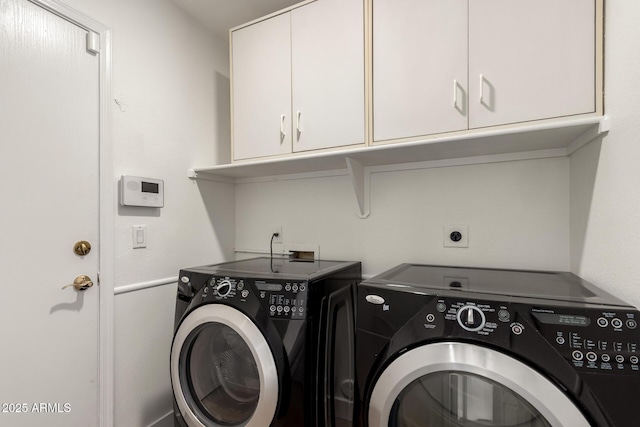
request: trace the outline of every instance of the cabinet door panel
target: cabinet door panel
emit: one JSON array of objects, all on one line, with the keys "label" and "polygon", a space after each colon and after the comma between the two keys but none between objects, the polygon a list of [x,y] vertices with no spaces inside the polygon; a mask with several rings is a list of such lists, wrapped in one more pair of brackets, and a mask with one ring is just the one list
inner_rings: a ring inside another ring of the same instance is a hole
[{"label": "cabinet door panel", "polygon": [[[467,0],[373,0],[373,111],[374,141],[378,141],[467,129]],[[454,106],[454,96],[458,101]]]},{"label": "cabinet door panel", "polygon": [[[291,153],[291,92],[290,13],[286,13],[235,31],[232,35],[233,117],[233,154],[234,160],[253,158],[282,154]],[[284,138],[281,134],[281,127],[284,132]]]},{"label": "cabinet door panel", "polygon": [[292,65],[293,117],[293,152],[365,143],[364,21],[363,0],[322,0],[302,6],[292,11]]},{"label": "cabinet door panel", "polygon": [[595,5],[593,0],[475,0],[469,2],[469,35],[470,127],[474,128],[593,112],[595,108]]}]

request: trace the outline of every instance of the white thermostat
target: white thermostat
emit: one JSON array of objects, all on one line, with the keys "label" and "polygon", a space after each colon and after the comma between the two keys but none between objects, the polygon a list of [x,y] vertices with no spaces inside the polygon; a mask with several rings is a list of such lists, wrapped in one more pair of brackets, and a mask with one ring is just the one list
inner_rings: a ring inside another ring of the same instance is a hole
[{"label": "white thermostat", "polygon": [[121,186],[120,199],[121,206],[130,206],[145,207],[162,208],[164,205],[164,184],[163,180],[125,175],[123,175],[120,182]]}]

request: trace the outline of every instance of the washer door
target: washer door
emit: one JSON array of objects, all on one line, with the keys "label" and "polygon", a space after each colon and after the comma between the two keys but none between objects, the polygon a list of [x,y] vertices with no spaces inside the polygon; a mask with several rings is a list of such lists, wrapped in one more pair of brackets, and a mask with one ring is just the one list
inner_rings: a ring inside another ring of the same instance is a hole
[{"label": "washer door", "polygon": [[209,304],[196,309],[185,318],[175,334],[171,355],[171,376],[175,399],[182,414],[189,426],[265,426],[273,420],[277,408],[279,391],[276,364],[269,346],[263,334],[247,316],[238,310],[222,304]]},{"label": "washer door", "polygon": [[499,352],[471,344],[455,343],[435,343],[416,348],[405,353],[392,362],[383,372],[375,384],[369,403],[368,421],[370,427],[392,426],[487,427],[590,427],[589,423],[577,407],[560,389],[541,374],[515,359]]}]

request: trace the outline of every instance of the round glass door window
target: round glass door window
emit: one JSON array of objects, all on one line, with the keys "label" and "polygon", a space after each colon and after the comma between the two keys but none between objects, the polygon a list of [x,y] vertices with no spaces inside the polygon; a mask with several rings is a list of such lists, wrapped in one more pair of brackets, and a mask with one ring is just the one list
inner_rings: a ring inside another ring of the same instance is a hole
[{"label": "round glass door window", "polygon": [[185,397],[199,417],[224,426],[244,426],[256,410],[260,394],[260,378],[257,364],[247,344],[241,336],[229,326],[219,323],[208,323],[193,331],[189,344],[183,346],[182,353],[184,371],[181,377]]},{"label": "round glass door window", "polygon": [[447,427],[551,427],[550,423],[531,405],[520,396],[503,385],[481,376],[467,372],[447,371],[439,371],[420,377],[409,384],[397,397],[391,410],[389,426],[398,427],[426,427],[430,426]]}]

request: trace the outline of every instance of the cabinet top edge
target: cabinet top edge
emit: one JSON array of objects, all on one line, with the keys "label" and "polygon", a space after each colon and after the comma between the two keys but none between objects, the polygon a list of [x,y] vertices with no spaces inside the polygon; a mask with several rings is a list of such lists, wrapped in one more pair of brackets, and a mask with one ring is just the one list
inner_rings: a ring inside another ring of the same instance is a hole
[{"label": "cabinet top edge", "polygon": [[250,26],[282,14],[284,14],[308,4],[316,2],[318,0],[305,0],[285,8],[276,11],[269,14],[239,25],[234,27],[229,30],[230,39],[233,32]]}]

